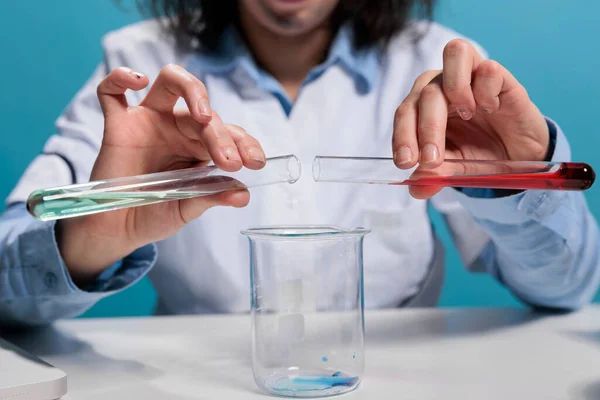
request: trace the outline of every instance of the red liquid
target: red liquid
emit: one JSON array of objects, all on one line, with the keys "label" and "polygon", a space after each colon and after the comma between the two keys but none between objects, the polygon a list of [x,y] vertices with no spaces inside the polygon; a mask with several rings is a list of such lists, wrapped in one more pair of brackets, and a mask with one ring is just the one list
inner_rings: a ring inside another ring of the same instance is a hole
[{"label": "red liquid", "polygon": [[393,184],[400,185],[425,186],[453,187],[476,188],[506,189],[527,190],[571,190],[582,191],[590,188],[594,182],[595,178],[595,173],[591,167],[584,163],[562,163],[557,171],[551,172],[523,173],[505,173],[500,175],[456,176],[437,176],[419,177],[418,179],[408,180]]}]

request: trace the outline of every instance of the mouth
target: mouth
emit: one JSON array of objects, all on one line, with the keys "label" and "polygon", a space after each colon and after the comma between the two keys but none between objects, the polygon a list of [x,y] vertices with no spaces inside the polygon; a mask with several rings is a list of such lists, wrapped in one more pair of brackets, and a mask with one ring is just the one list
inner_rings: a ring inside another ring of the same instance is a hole
[{"label": "mouth", "polygon": [[309,0],[266,0],[272,10],[276,12],[292,12],[299,9],[305,5]]}]

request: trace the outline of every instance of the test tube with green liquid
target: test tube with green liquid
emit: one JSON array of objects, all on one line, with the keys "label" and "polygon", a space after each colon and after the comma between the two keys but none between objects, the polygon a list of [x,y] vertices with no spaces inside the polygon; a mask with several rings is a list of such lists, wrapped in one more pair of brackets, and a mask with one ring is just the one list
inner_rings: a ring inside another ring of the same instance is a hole
[{"label": "test tube with green liquid", "polygon": [[294,154],[267,159],[264,167],[258,171],[245,168],[235,172],[226,172],[212,165],[179,170],[112,179],[59,187],[48,188],[34,191],[27,200],[27,208],[30,214],[37,219],[44,221],[56,220],[93,214],[103,212],[209,195],[227,191],[255,188],[261,186],[283,183],[295,183],[301,176],[301,165],[299,160]]}]

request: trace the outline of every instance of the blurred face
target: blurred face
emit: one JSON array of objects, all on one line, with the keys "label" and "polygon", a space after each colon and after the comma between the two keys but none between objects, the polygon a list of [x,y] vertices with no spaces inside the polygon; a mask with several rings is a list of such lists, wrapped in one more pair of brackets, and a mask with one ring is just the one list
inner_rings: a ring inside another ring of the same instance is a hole
[{"label": "blurred face", "polygon": [[276,34],[287,36],[297,36],[305,34],[315,29],[325,22],[331,15],[340,0],[239,0],[240,11],[243,15],[242,18],[250,18],[254,20],[264,28]]}]

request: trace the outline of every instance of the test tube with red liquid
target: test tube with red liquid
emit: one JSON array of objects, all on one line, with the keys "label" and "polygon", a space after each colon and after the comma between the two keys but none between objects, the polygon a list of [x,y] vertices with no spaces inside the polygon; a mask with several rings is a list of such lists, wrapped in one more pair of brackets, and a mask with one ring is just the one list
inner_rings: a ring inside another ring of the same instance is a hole
[{"label": "test tube with red liquid", "polygon": [[447,159],[439,167],[431,169],[418,167],[408,170],[398,169],[391,158],[343,157],[316,156],[313,165],[313,179],[318,182],[327,182],[385,184],[419,186],[502,189],[521,190],[559,190],[582,191],[589,189],[594,184],[595,172],[587,163],[571,162],[490,161]]}]

